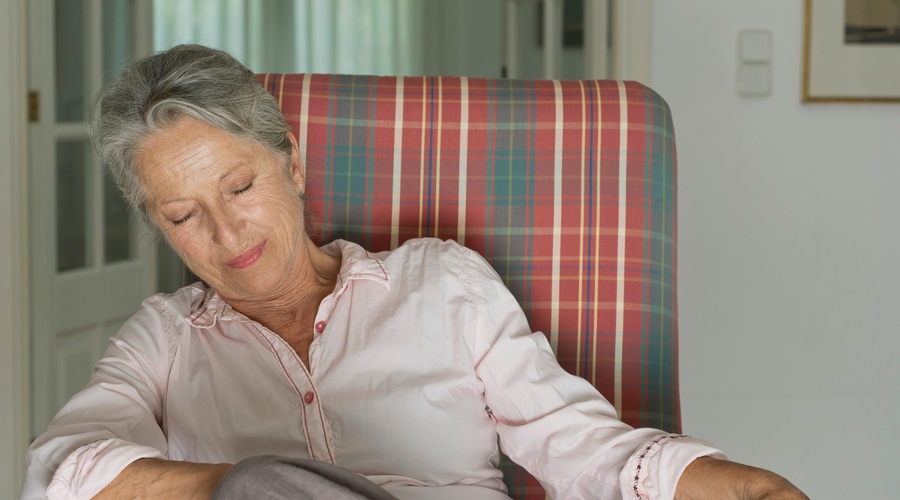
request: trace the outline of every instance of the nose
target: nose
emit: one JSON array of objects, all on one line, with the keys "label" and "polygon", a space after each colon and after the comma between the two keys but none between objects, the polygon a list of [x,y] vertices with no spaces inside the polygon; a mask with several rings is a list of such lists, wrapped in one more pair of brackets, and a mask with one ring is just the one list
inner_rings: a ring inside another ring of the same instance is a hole
[{"label": "nose", "polygon": [[243,218],[236,212],[225,209],[218,211],[210,217],[212,224],[212,234],[214,243],[220,246],[231,249],[239,246],[241,239],[240,237],[244,224]]}]

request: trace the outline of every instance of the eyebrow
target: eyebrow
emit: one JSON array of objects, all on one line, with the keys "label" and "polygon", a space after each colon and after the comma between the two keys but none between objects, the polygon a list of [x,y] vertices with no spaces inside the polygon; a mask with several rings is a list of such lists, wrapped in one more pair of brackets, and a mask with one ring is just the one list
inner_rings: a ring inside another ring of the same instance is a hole
[{"label": "eyebrow", "polygon": [[[218,184],[224,181],[230,176],[234,175],[236,170],[240,168],[249,165],[244,161],[236,158],[234,161],[225,164],[226,171],[221,174],[217,180]],[[154,204],[161,209],[165,206],[181,202],[191,201],[190,199],[180,198],[168,200],[161,200]]]},{"label": "eyebrow", "polygon": [[244,161],[239,159],[234,159],[232,162],[224,164],[227,171],[222,173],[219,177],[218,181],[221,182],[227,177],[233,174],[235,170],[248,164]]}]

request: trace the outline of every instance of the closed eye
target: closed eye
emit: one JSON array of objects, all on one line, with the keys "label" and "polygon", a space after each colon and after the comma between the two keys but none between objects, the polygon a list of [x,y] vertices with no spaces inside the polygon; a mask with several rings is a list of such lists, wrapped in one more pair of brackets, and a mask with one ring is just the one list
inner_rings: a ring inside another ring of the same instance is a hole
[{"label": "closed eye", "polygon": [[245,186],[238,189],[232,192],[236,195],[244,194],[245,193],[252,189],[253,185],[252,181]]},{"label": "closed eye", "polygon": [[172,221],[172,224],[176,226],[182,225],[186,222],[193,216],[193,212],[189,212],[189,213],[178,219]]}]

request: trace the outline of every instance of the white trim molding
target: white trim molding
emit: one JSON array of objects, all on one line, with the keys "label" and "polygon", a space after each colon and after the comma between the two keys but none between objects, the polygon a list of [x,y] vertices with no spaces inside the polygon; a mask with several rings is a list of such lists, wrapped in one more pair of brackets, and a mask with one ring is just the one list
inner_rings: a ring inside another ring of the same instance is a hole
[{"label": "white trim molding", "polygon": [[24,478],[25,452],[30,440],[30,379],[29,306],[27,206],[27,125],[26,0],[0,0],[0,255],[4,256],[0,261],[0,498],[17,498]]},{"label": "white trim molding", "polygon": [[30,351],[28,317],[28,197],[28,148],[26,104],[27,95],[26,46],[26,0],[0,0],[0,103],[0,254],[5,258],[0,259],[0,498],[18,498],[25,472],[25,451],[30,441]]},{"label": "white trim molding", "polygon": [[651,82],[651,50],[652,4],[651,0],[612,0],[612,32],[613,40],[612,67],[611,78],[623,80],[634,80],[649,86]]},{"label": "white trim molding", "polygon": [[584,4],[584,57],[583,61],[584,79],[603,79],[610,78],[611,68],[609,63],[611,50],[609,37],[611,24],[609,17],[611,13],[611,7],[610,0],[586,0]]}]

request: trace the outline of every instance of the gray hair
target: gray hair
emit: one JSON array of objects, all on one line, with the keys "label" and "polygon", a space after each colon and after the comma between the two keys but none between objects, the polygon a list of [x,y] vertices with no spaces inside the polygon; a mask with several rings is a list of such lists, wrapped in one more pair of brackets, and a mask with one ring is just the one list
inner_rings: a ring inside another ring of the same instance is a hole
[{"label": "gray hair", "polygon": [[97,94],[92,108],[91,137],[98,155],[105,164],[128,203],[149,221],[144,203],[146,194],[137,175],[135,158],[145,138],[185,117],[196,119],[241,138],[255,141],[283,160],[287,168],[292,147],[287,135],[289,128],[274,98],[260,85],[252,72],[227,53],[199,45],[181,45],[135,61],[126,66],[120,75]]}]

